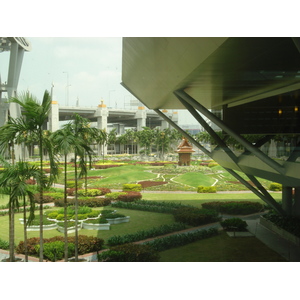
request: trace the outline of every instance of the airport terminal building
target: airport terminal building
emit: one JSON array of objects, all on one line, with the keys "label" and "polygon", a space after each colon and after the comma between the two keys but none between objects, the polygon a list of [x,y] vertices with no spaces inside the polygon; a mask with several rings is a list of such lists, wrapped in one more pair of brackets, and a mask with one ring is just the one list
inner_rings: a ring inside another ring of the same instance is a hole
[{"label": "airport terminal building", "polygon": [[[123,38],[122,85],[148,108],[153,110],[177,129],[201,150],[221,165],[253,192],[281,214],[300,216],[300,104],[300,38],[262,38],[248,37],[244,38],[208,37],[185,37],[181,38],[171,37],[134,37]],[[212,137],[216,146],[212,149],[205,148],[163,113],[163,109],[186,109]],[[263,178],[283,184],[282,205],[277,203],[270,194],[260,183],[258,178]],[[228,142],[229,138],[235,140],[244,151],[235,152]],[[216,132],[215,128],[220,128],[224,134],[222,139]],[[249,180],[243,179],[237,171],[244,172]],[[268,151],[262,151],[268,145]]]}]

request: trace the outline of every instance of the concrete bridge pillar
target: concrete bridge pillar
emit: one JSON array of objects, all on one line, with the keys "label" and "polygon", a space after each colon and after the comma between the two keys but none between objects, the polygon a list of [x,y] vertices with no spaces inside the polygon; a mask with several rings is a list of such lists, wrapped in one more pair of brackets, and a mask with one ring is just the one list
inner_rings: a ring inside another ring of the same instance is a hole
[{"label": "concrete bridge pillar", "polygon": [[141,106],[139,106],[137,111],[135,115],[135,117],[137,120],[137,131],[139,131],[143,130],[143,127],[146,127],[146,114],[147,116],[145,109],[145,107]]},{"label": "concrete bridge pillar", "polygon": [[[102,130],[106,130],[107,133],[107,123],[109,112],[107,106],[105,105],[103,100],[101,100],[101,104],[99,104],[97,109],[95,113],[95,115],[97,118],[97,128]],[[98,155],[101,155],[102,151],[104,155],[107,155],[107,145],[103,146],[98,145]],[[102,149],[99,148],[101,147]]]}]

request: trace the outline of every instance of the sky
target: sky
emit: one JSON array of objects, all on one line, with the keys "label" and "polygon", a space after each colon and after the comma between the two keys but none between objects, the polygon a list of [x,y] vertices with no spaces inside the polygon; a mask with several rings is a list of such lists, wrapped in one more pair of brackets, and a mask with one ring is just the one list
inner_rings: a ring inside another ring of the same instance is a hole
[{"label": "sky", "polygon": [[[53,86],[53,100],[58,102],[60,106],[70,106],[95,107],[103,100],[106,105],[111,108],[135,109],[129,104],[138,100],[121,85],[122,69],[122,37],[27,37],[31,44],[32,48],[30,52],[25,52],[19,81],[18,90],[20,92],[28,90],[39,99],[41,99],[46,88],[49,92]],[[196,121],[192,122],[187,112],[179,109],[179,124],[197,124]],[[2,74],[2,81],[5,80]]]}]

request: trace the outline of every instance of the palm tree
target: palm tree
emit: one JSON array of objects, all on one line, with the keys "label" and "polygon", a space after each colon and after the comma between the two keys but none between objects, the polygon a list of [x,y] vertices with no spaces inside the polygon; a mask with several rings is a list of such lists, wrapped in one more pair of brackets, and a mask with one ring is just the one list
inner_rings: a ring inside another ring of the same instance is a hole
[{"label": "palm tree", "polygon": [[32,177],[36,178],[38,175],[38,170],[36,166],[29,166],[29,164],[25,162],[21,161],[18,162],[13,165],[8,163],[1,157],[0,159],[4,169],[0,171],[0,186],[5,194],[9,194],[9,249],[10,261],[15,261],[14,248],[14,217],[15,209],[19,209],[21,199],[25,204],[25,199],[28,197],[30,205],[30,214],[27,220],[26,214],[26,210],[24,206],[24,237],[25,257],[25,261],[28,261],[27,248],[27,236],[26,229],[27,225],[31,223],[34,218],[34,210],[35,206],[34,199],[34,194],[30,190],[26,181]]},{"label": "palm tree", "polygon": [[[22,110],[22,116],[13,120],[15,126],[19,128],[18,135],[24,135],[36,137],[39,146],[40,166],[40,171],[38,179],[40,198],[40,245],[39,262],[43,261],[43,193],[45,188],[51,184],[52,184],[58,173],[58,169],[52,154],[52,146],[49,138],[46,134],[45,136],[43,128],[47,120],[51,105],[51,97],[48,91],[45,90],[42,102],[40,104],[37,98],[27,92],[22,94],[18,97],[12,97],[9,101],[20,105]],[[44,149],[47,149],[49,156],[51,171],[50,177],[45,177],[43,170],[43,159]]]},{"label": "palm tree", "polygon": [[52,138],[54,146],[54,150],[56,153],[60,153],[63,155],[64,159],[64,220],[65,226],[64,230],[65,252],[65,261],[68,261],[68,244],[67,221],[67,205],[68,207],[67,200],[67,157],[69,153],[73,152],[75,147],[74,145],[78,144],[75,137],[71,134],[70,128],[70,124],[66,124],[63,129],[58,130],[52,134]]},{"label": "palm tree", "polygon": [[[87,174],[86,154],[91,161],[91,155],[94,153],[88,143],[93,139],[97,138],[98,133],[98,129],[90,127],[89,120],[84,118],[77,114],[74,114],[74,118],[72,122],[68,124],[68,129],[75,139],[74,147],[75,179],[75,238],[75,261],[78,261],[78,227],[77,229],[78,223],[78,178],[83,176]],[[78,177],[77,157],[79,157],[79,164],[80,172]]]}]

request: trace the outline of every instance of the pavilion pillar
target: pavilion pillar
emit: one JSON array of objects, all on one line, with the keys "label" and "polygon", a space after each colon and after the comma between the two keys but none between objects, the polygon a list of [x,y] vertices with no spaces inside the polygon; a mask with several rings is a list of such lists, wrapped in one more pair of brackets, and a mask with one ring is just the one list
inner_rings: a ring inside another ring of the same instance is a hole
[{"label": "pavilion pillar", "polygon": [[300,187],[295,187],[294,190],[294,198],[293,215],[294,215],[298,217],[300,217]]},{"label": "pavilion pillar", "polygon": [[293,203],[293,191],[292,187],[284,186],[282,186],[282,208],[286,214],[287,215],[292,215]]}]

